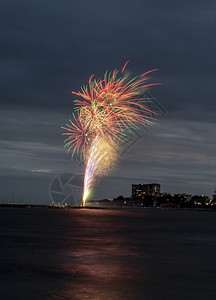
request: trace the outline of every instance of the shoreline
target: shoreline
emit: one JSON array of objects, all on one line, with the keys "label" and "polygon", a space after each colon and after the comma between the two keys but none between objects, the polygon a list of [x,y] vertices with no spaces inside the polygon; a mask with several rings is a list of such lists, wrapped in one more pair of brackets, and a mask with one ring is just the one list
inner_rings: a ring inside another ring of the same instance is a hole
[{"label": "shoreline", "polygon": [[161,207],[150,207],[130,206],[83,206],[71,206],[55,205],[57,206],[51,205],[47,205],[27,204],[0,204],[0,208],[40,208],[61,209],[81,209],[86,210],[90,209],[103,210],[137,210],[144,211],[142,210],[155,211],[190,211],[211,212],[216,212],[216,208],[193,208],[189,207],[181,208],[177,208],[165,207],[167,208]]}]

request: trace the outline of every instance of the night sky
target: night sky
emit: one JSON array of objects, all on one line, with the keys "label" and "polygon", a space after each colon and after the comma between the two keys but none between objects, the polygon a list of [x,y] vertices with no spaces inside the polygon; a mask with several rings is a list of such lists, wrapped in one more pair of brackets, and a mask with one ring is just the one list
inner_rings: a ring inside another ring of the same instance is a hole
[{"label": "night sky", "polygon": [[162,82],[161,86],[152,87],[150,92],[164,108],[166,113],[159,122],[142,134],[142,138],[119,160],[118,165],[108,176],[102,178],[95,187],[93,198],[98,199],[109,197],[131,196],[131,183],[146,183],[155,182],[160,183],[162,192],[212,195],[216,185],[215,174],[216,164],[215,151],[216,145],[215,136],[216,106],[215,96],[216,44],[215,36],[216,30],[216,1],[210,1],[132,0],[91,1],[53,0],[1,0],[0,15],[1,19],[0,76],[1,93],[0,100],[0,181],[0,197],[11,199],[13,192],[16,198],[22,194],[24,202],[43,204],[50,202],[48,191],[50,182],[58,174],[66,172],[83,174],[83,166],[76,160],[72,161],[64,148],[64,139],[61,128],[69,119],[73,110],[73,101],[72,90],[78,91],[81,85],[86,84],[91,74],[95,73],[95,78],[102,77],[106,70],[121,69],[126,61],[130,60],[127,70],[134,75],[139,75],[150,69],[159,68],[151,76],[151,82]]}]

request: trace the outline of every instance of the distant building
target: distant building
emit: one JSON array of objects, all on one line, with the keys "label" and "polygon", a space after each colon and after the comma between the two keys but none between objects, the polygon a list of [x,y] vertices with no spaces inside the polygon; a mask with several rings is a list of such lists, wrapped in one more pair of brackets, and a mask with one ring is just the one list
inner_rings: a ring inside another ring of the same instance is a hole
[{"label": "distant building", "polygon": [[135,199],[144,199],[146,195],[147,196],[156,197],[160,196],[160,184],[156,183],[151,183],[149,184],[132,184],[132,198]]}]

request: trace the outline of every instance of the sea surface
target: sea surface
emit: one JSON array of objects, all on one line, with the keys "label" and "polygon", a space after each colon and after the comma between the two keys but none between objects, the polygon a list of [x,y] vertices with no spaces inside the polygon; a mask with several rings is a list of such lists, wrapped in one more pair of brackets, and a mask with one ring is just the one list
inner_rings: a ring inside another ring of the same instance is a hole
[{"label": "sea surface", "polygon": [[179,211],[152,209],[118,209],[114,210],[94,209],[4,208],[0,208],[0,299],[19,299],[23,300],[38,299],[109,300],[216,300],[216,212],[206,211]]}]

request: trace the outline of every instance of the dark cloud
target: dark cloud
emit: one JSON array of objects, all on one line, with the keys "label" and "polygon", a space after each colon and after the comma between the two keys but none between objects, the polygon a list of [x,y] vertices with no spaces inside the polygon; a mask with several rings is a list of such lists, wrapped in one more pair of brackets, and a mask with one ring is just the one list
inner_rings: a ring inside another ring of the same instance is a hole
[{"label": "dark cloud", "polygon": [[[0,55],[1,67],[0,74],[1,94],[0,98],[1,116],[0,136],[1,134],[2,174],[8,166],[11,174],[18,178],[20,174],[34,170],[50,170],[49,176],[67,170],[72,166],[79,172],[78,162],[71,162],[63,148],[61,125],[65,124],[73,109],[71,90],[79,90],[81,85],[87,82],[90,75],[94,72],[96,77],[102,77],[106,69],[121,68],[127,59],[132,60],[127,69],[133,74],[139,74],[151,68],[157,68],[161,70],[152,74],[151,82],[162,82],[162,86],[153,88],[151,92],[165,108],[167,113],[162,122],[148,133],[144,134],[145,144],[137,143],[126,155],[116,171],[116,195],[118,187],[128,191],[128,184],[133,178],[139,180],[156,180],[164,183],[167,190],[188,189],[194,191],[203,189],[209,194],[208,181],[213,185],[211,178],[215,161],[214,155],[215,143],[213,136],[216,117],[215,86],[215,61],[214,57],[216,48],[215,35],[215,1],[196,1],[195,5],[192,1],[174,2],[170,0],[136,1],[121,0],[104,2],[98,0],[76,2],[68,0],[59,1],[51,0],[31,2],[27,1],[3,0],[1,4],[1,40]],[[101,181],[112,184],[112,176]],[[102,183],[98,195],[105,193]]]},{"label": "dark cloud", "polygon": [[214,55],[215,51],[214,30],[214,12],[215,3],[210,1],[206,5],[196,1],[196,5],[183,3],[175,4],[171,1],[165,1],[162,6],[161,1],[112,1],[108,3],[97,1],[73,3],[69,1],[39,1],[31,4],[27,1],[8,1],[3,4],[2,16],[4,32],[1,37],[3,47],[1,47],[1,57],[3,61],[2,78],[4,85],[1,102],[8,103],[41,106],[48,106],[53,109],[64,104],[67,108],[70,101],[70,90],[79,88],[93,72],[101,77],[105,69],[111,69],[122,66],[123,62],[130,58],[132,62],[130,68],[135,74],[147,69],[157,67],[162,71],[155,75],[166,86],[155,93],[161,97],[165,105],[174,109],[173,100],[178,107],[181,102],[185,110],[189,102],[195,104],[195,101],[202,105],[203,99],[208,92],[207,100],[209,104],[215,105],[212,101],[214,90],[214,76],[215,64]]}]

